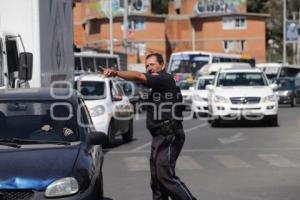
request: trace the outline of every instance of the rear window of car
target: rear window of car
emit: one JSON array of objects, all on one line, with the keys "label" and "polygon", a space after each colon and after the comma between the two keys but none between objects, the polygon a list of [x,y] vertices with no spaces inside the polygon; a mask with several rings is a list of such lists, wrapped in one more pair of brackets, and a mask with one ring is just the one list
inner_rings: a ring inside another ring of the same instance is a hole
[{"label": "rear window of car", "polygon": [[85,100],[94,99],[105,99],[106,97],[106,85],[104,81],[80,81],[75,83],[75,89],[79,91]]},{"label": "rear window of car", "polygon": [[274,82],[278,85],[278,89],[281,90],[289,90],[294,88],[294,85],[293,80],[283,79],[278,79]]},{"label": "rear window of car", "polygon": [[198,90],[205,90],[207,85],[212,85],[213,83],[213,79],[199,79],[197,87]]}]

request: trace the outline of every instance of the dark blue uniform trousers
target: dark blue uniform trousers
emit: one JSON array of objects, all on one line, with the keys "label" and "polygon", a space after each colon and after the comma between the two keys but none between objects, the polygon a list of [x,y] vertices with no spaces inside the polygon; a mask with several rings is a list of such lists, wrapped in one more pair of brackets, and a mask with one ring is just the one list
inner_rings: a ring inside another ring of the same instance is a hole
[{"label": "dark blue uniform trousers", "polygon": [[176,134],[173,135],[163,136],[159,134],[153,137],[152,141],[151,150],[150,162],[151,178],[151,187],[153,194],[153,200],[168,200],[170,196],[172,200],[197,200],[191,193],[184,183],[177,177],[175,173],[175,169],[176,161],[180,153],[183,146],[185,140],[185,136],[183,130],[176,130]]}]

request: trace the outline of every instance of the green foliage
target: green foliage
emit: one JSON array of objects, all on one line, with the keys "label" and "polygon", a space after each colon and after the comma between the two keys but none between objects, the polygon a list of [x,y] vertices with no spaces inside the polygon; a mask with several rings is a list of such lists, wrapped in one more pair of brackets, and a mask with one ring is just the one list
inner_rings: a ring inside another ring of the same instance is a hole
[{"label": "green foliage", "polygon": [[156,14],[167,14],[168,12],[168,0],[151,0],[152,6],[152,12]]},{"label": "green foliage", "polygon": [[262,13],[266,12],[267,8],[266,3],[267,5],[268,0],[249,0],[247,1],[248,9],[247,7],[248,12],[261,13]]},{"label": "green foliage", "polygon": [[[283,0],[248,0],[248,12],[261,13],[265,13],[270,14],[270,17],[266,20],[267,25],[267,29],[266,44],[268,45],[267,41],[271,38],[278,47],[270,50],[270,46],[267,46],[268,54],[273,54],[268,56],[270,57],[271,56],[273,61],[282,60],[282,56],[283,34]],[[300,1],[298,0],[286,0],[287,2],[287,19],[293,19],[293,13],[297,12],[298,14],[300,7]],[[290,46],[287,47],[290,48]]]}]

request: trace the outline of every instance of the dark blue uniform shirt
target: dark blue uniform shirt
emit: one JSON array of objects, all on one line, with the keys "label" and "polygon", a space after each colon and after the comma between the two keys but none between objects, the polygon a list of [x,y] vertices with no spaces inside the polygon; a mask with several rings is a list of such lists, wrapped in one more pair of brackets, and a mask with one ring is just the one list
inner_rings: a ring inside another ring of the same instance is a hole
[{"label": "dark blue uniform shirt", "polygon": [[179,87],[177,87],[175,81],[171,75],[163,71],[153,75],[145,72],[145,74],[147,81],[147,87],[151,88],[151,91],[148,97],[147,114],[147,128],[150,130],[158,128],[163,121],[173,119],[177,121],[178,128],[182,128],[182,107],[183,109],[182,101],[182,97],[181,92]]}]

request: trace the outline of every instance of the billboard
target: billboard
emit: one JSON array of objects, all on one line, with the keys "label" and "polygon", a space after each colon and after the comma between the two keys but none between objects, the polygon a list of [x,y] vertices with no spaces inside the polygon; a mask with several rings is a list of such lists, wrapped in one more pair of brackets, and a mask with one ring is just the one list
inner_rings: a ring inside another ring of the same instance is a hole
[{"label": "billboard", "polygon": [[245,13],[247,10],[247,0],[198,0],[198,1],[194,6],[195,13],[198,15],[208,14],[223,13]]},{"label": "billboard", "polygon": [[[112,1],[112,5],[113,15],[115,16],[119,16],[123,15],[124,11],[124,0],[99,0],[97,2],[91,3],[90,9],[96,9],[101,17],[105,17],[109,16],[110,6],[110,2]],[[148,12],[148,11],[150,7],[150,0],[128,0],[128,14],[142,14]]]},{"label": "billboard", "polygon": [[286,42],[289,43],[297,43],[298,41],[298,37],[299,33],[298,31],[299,27],[297,21],[293,21],[290,20],[286,21]]}]

